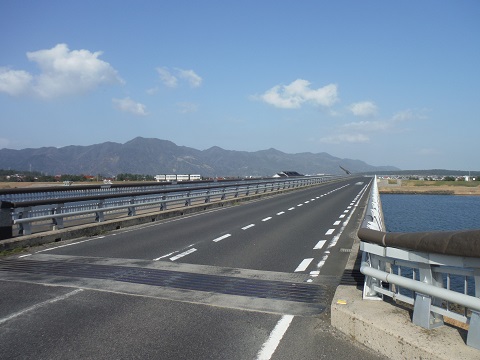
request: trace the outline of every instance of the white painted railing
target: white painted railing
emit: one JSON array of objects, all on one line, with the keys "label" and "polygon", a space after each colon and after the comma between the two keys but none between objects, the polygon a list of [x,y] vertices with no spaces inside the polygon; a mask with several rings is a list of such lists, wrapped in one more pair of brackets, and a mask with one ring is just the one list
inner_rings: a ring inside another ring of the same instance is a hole
[{"label": "white painted railing", "polygon": [[365,276],[363,295],[364,300],[382,300],[384,296],[413,305],[413,323],[427,329],[432,329],[444,324],[444,316],[468,325],[467,345],[480,349],[480,230],[452,232],[412,233],[398,234],[385,232],[380,200],[375,178],[370,197],[370,203],[363,223],[358,235],[361,241],[362,259],[361,271]]}]

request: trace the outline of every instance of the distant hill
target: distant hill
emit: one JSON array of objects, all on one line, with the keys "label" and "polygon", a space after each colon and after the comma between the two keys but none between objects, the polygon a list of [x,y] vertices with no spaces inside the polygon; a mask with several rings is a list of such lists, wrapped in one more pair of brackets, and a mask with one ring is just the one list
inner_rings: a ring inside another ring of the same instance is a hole
[{"label": "distant hill", "polygon": [[341,166],[354,173],[376,171],[394,171],[400,169],[390,166],[375,167],[359,160],[337,158],[326,153],[305,153],[289,154],[273,149],[252,152],[225,150],[216,146],[203,151],[183,146],[178,146],[171,141],[138,137],[123,144],[108,142],[87,146],[46,147],[34,149],[29,148],[20,150],[0,149],[0,169],[33,170],[51,175],[62,174],[83,174],[111,176],[122,173],[153,175],[160,174],[199,174],[203,176],[270,176],[282,170],[293,170],[305,174],[342,174]]}]

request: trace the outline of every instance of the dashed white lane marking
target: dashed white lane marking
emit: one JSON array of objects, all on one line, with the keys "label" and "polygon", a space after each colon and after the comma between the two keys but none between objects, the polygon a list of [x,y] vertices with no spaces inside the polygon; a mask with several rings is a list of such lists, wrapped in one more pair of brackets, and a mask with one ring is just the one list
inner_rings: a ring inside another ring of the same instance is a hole
[{"label": "dashed white lane marking", "polygon": [[268,217],[263,219],[262,218],[262,222],[268,221],[268,220],[272,219],[272,217]]},{"label": "dashed white lane marking", "polygon": [[336,226],[340,224],[342,222],[339,220],[337,221],[335,221],[333,225]]},{"label": "dashed white lane marking", "polygon": [[246,230],[250,228],[255,226],[255,224],[252,224],[245,226],[240,229],[245,230]]},{"label": "dashed white lane marking", "polygon": [[344,213],[348,213],[350,211],[348,209],[344,211]]},{"label": "dashed white lane marking", "polygon": [[306,201],[303,203],[307,204],[311,201]]},{"label": "dashed white lane marking", "polygon": [[294,272],[298,272],[305,271],[310,264],[314,259],[315,258],[307,258],[303,260],[302,261],[295,270]]},{"label": "dashed white lane marking", "polygon": [[77,289],[61,296],[36,304],[30,307],[12,314],[6,317],[0,319],[0,325],[6,322],[24,314],[31,311],[35,310],[39,308],[65,299],[78,293],[83,291],[83,289]]},{"label": "dashed white lane marking", "polygon": [[281,215],[285,213],[286,212],[282,211],[276,214],[277,215]]},{"label": "dashed white lane marking", "polygon": [[170,258],[171,261],[174,261],[179,259],[180,258],[190,254],[198,250],[196,248],[192,248],[184,252]]},{"label": "dashed white lane marking", "polygon": [[288,209],[290,211],[295,209],[295,207],[292,207]]},{"label": "dashed white lane marking", "polygon": [[219,237],[215,239],[213,239],[213,242],[218,242],[227,238],[231,236],[231,234],[226,234],[224,235]]},{"label": "dashed white lane marking", "polygon": [[257,355],[256,360],[270,360],[272,356],[290,325],[294,317],[293,315],[283,315],[281,319],[278,322],[275,327],[270,334],[269,338],[267,340],[262,346],[260,350]]},{"label": "dashed white lane marking", "polygon": [[303,204],[299,204],[296,206],[300,207],[304,205]]},{"label": "dashed white lane marking", "polygon": [[334,234],[332,233],[336,230],[334,229],[329,229],[326,233],[325,235],[329,235]]},{"label": "dashed white lane marking", "polygon": [[326,241],[327,240],[320,240],[315,246],[313,249],[320,249],[325,245]]},{"label": "dashed white lane marking", "polygon": [[343,214],[339,216],[339,218],[343,218],[347,215]]}]

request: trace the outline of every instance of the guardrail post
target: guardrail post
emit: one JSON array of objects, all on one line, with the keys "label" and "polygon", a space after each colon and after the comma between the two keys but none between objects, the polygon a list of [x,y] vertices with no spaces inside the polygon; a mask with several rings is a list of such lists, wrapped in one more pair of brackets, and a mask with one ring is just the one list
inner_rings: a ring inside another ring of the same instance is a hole
[{"label": "guardrail post", "polygon": [[[475,348],[480,350],[480,312],[472,310],[470,320],[469,329],[466,342],[468,346],[471,346]],[[480,269],[475,269],[474,273],[475,289],[475,297],[480,298]]]},{"label": "guardrail post", "polygon": [[134,204],[135,204],[135,200],[136,199],[132,198],[130,200],[130,204],[133,206],[128,207],[128,216],[135,216],[136,214],[136,208]]},{"label": "guardrail post", "polygon": [[[104,212],[101,210],[97,210],[95,214],[96,215],[95,220],[97,222],[103,222],[104,220]],[[97,207],[100,209],[103,207],[103,200],[100,200]]]},{"label": "guardrail post", "polygon": [[222,190],[222,193],[221,200],[225,200],[226,198],[226,189],[225,186]]},{"label": "guardrail post", "polygon": [[[375,286],[380,287],[380,280],[374,278],[370,276],[365,276],[362,299],[375,300],[383,300],[383,295],[381,294],[379,295],[374,288]],[[377,269],[379,268],[380,262],[377,256],[367,253],[363,252],[362,257],[362,262],[366,262],[370,264],[370,267]]]},{"label": "guardrail post", "polygon": [[165,200],[161,203],[160,207],[160,211],[167,210],[167,202],[165,201],[167,197],[168,196],[164,195],[162,196],[162,200]]},{"label": "guardrail post", "polygon": [[191,197],[191,192],[189,192],[191,191],[187,192],[186,197],[187,195],[187,199],[185,201],[185,206],[191,206],[191,200],[190,195]]},{"label": "guardrail post", "polygon": [[206,193],[205,201],[203,202],[207,203],[210,203],[210,191],[209,189]]},{"label": "guardrail post", "polygon": [[235,198],[237,198],[239,194],[239,186],[237,186],[235,190],[236,191],[234,197]]},{"label": "guardrail post", "polygon": [[[29,222],[25,223],[19,223],[19,235],[30,235],[31,233],[31,224],[32,223]],[[19,212],[18,213],[18,219],[22,219],[27,218],[30,216],[31,207],[24,207],[26,208],[21,208]]]},{"label": "guardrail post", "polygon": [[[62,229],[63,227],[64,221],[63,217],[53,217],[52,220],[52,226],[53,230]],[[59,214],[60,214],[64,204],[57,204],[52,210],[52,215]]]},{"label": "guardrail post", "polygon": [[[435,313],[432,313],[431,308],[432,305],[441,306],[441,300],[433,298],[430,296],[422,294],[417,292],[415,295],[414,309],[412,322],[417,325],[430,330],[443,325],[443,316]],[[439,287],[443,287],[443,282],[440,282],[432,276],[432,272],[430,266],[426,265],[419,268],[419,277],[421,282]]]},{"label": "guardrail post", "polygon": [[13,227],[11,214],[13,210],[13,209],[5,207],[5,208],[1,207],[0,210],[0,240],[8,239],[13,237]]}]

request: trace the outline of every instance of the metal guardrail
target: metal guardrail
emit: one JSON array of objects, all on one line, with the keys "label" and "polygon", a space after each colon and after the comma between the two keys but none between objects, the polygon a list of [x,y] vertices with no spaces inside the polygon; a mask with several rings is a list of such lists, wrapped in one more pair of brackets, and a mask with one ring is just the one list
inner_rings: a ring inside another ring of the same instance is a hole
[{"label": "metal guardrail", "polygon": [[62,229],[68,225],[89,222],[100,222],[117,217],[126,216],[134,216],[141,212],[153,212],[211,202],[217,200],[223,200],[256,194],[312,185],[336,179],[341,177],[318,176],[293,178],[213,181],[188,182],[180,183],[153,183],[128,185],[124,184],[114,185],[53,187],[26,190],[13,189],[0,192],[0,240],[14,237],[14,230],[20,235],[28,235],[34,232]]},{"label": "metal guardrail", "polygon": [[370,204],[358,235],[361,241],[362,258],[361,271],[365,276],[363,295],[364,300],[383,300],[384,296],[413,305],[413,323],[427,329],[432,329],[444,324],[444,316],[468,325],[467,345],[480,349],[480,230],[453,232],[408,233],[386,233],[381,212],[381,206],[375,177],[370,196]]}]

